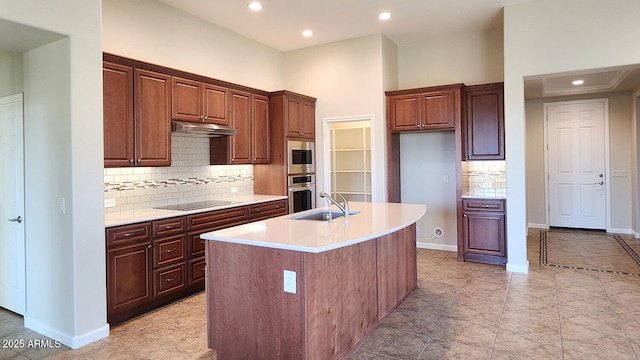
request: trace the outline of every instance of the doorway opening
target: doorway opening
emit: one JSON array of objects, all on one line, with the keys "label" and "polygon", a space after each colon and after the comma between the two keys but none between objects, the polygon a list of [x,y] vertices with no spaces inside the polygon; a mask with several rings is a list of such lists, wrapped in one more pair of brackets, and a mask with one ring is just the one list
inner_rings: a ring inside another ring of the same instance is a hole
[{"label": "doorway opening", "polygon": [[610,209],[609,132],[608,99],[585,100],[544,103],[545,131],[545,163],[547,222],[548,226],[555,227],[608,230],[611,226],[610,217]]},{"label": "doorway opening", "polygon": [[329,192],[339,192],[349,201],[373,202],[372,185],[372,167],[371,156],[372,152],[371,129],[371,123],[372,117],[359,117],[325,119],[324,142],[325,146],[324,153],[325,164],[324,169],[324,187]]}]

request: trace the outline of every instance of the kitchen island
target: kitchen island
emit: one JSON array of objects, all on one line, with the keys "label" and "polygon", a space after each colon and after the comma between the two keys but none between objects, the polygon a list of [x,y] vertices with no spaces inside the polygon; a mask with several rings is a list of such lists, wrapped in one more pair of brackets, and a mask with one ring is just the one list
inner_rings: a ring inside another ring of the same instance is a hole
[{"label": "kitchen island", "polygon": [[340,359],[345,357],[416,287],[416,221],[426,213],[425,205],[389,203],[353,203],[350,209],[359,212],[348,217],[334,217],[332,221],[295,219],[326,209],[316,209],[207,233],[201,235],[206,241],[206,284],[208,345],[217,351],[218,359]]}]

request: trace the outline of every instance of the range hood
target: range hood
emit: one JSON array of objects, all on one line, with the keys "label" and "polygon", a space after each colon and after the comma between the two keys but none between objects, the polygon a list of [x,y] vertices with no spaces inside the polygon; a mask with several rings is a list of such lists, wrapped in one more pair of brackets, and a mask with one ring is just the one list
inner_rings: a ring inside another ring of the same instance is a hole
[{"label": "range hood", "polygon": [[237,134],[237,130],[228,127],[215,124],[195,123],[172,120],[172,131],[183,134],[192,136],[207,137],[217,137],[233,135]]}]

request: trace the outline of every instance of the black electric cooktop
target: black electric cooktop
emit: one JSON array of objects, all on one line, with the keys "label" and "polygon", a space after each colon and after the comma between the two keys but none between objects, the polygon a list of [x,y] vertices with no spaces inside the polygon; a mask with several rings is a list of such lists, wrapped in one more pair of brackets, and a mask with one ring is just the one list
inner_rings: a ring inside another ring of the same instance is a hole
[{"label": "black electric cooktop", "polygon": [[207,200],[209,201],[204,201],[188,203],[169,205],[167,206],[155,207],[155,209],[174,210],[183,211],[187,211],[220,206],[228,205],[238,203],[234,201],[220,200]]}]

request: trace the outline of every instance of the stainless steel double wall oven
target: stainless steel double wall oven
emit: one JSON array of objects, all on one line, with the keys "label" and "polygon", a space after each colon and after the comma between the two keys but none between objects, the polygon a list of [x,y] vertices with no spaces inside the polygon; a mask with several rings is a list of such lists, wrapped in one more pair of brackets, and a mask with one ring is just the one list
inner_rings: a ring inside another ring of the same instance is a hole
[{"label": "stainless steel double wall oven", "polygon": [[314,142],[310,141],[287,141],[287,155],[289,208],[289,212],[292,213],[312,209],[315,205],[315,155]]}]

